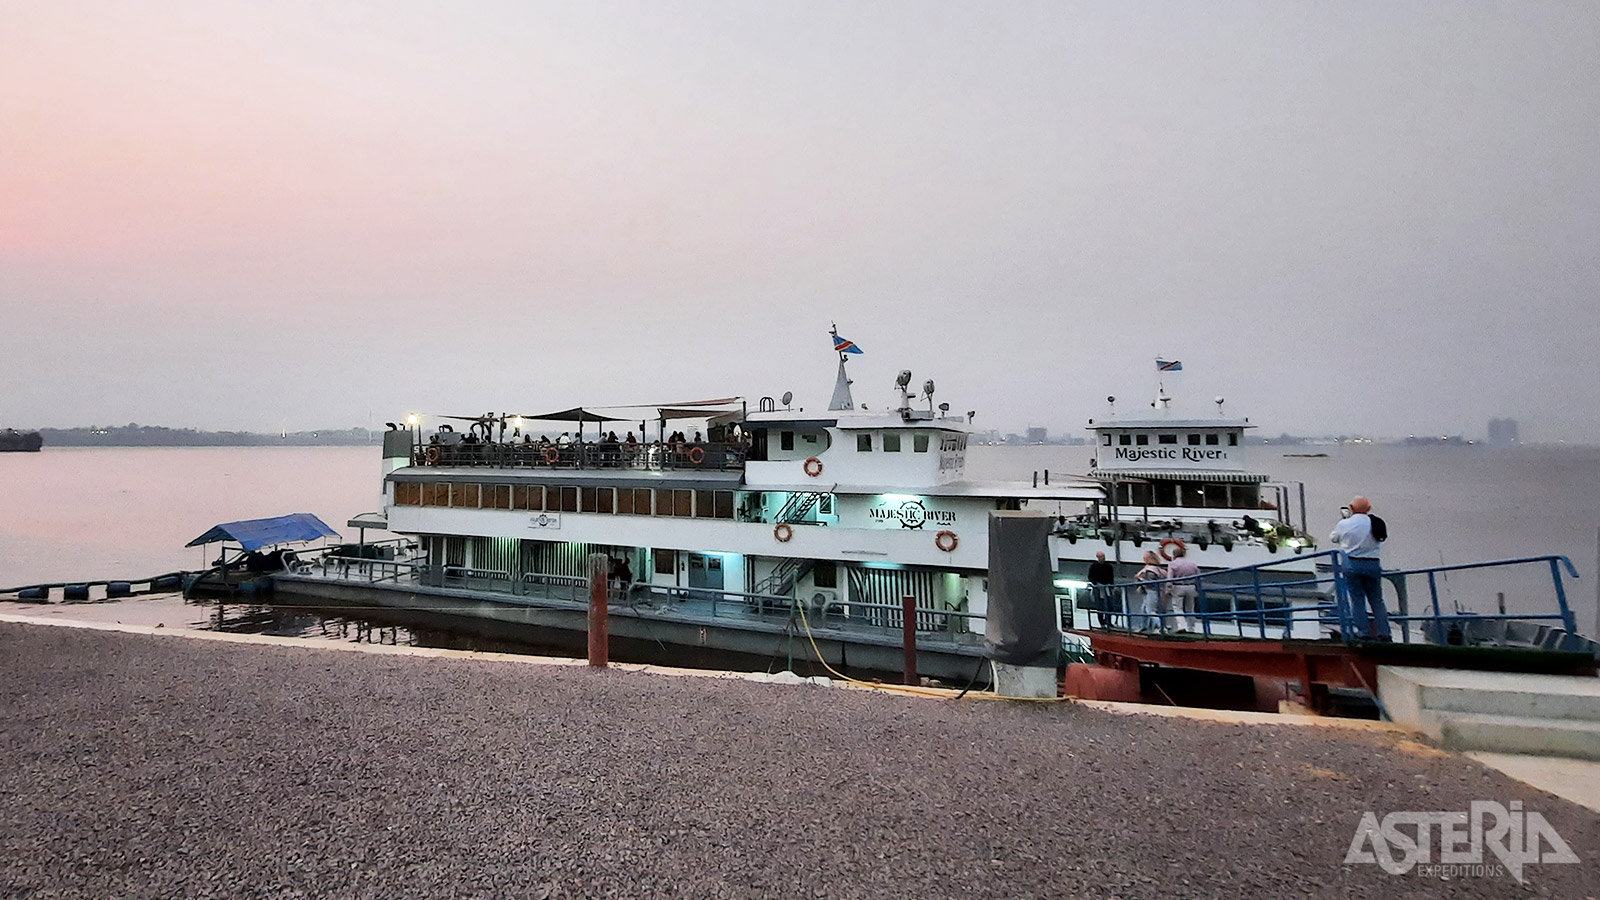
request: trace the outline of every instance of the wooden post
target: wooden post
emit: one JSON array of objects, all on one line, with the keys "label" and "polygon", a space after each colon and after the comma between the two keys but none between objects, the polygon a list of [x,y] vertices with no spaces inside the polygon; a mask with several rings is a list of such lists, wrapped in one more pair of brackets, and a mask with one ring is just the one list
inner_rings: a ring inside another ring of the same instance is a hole
[{"label": "wooden post", "polygon": [[912,595],[904,595],[902,601],[904,660],[904,684],[915,685],[919,684],[917,669],[916,624],[916,601]]},{"label": "wooden post", "polygon": [[588,614],[588,662],[590,666],[603,668],[608,665],[609,653],[608,624],[608,583],[610,568],[610,558],[604,554],[590,554],[589,559],[589,592],[590,598]]}]

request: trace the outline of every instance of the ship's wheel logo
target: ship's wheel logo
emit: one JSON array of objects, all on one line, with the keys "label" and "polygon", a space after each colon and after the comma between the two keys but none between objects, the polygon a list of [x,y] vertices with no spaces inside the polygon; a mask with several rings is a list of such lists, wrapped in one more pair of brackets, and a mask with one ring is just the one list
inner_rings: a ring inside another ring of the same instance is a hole
[{"label": "ship's wheel logo", "polygon": [[921,529],[927,521],[928,517],[926,508],[921,501],[912,500],[904,503],[896,510],[896,515],[900,521],[902,527],[908,529]]}]

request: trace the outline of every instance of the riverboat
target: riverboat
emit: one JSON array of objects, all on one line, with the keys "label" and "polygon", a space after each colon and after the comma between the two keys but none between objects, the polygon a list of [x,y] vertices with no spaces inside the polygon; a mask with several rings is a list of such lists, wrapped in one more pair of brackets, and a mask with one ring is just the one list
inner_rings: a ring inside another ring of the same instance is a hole
[{"label": "riverboat", "polygon": [[[618,584],[610,634],[637,650],[677,648],[658,655],[680,662],[702,650],[742,655],[749,665],[820,653],[831,665],[886,673],[900,670],[902,603],[913,597],[924,675],[966,679],[981,656],[987,603],[988,521],[992,511],[1026,509],[1086,516],[1106,497],[1100,481],[1081,475],[1046,485],[974,481],[965,476],[972,415],[952,414],[948,403],[936,403],[933,381],[914,389],[911,371],[900,372],[890,402],[874,409],[855,401],[847,366],[855,346],[833,334],[839,358],[834,392],[825,410],[795,406],[791,394],[634,407],[474,417],[464,433],[445,422],[426,434],[415,416],[385,434],[382,511],[353,525],[387,529],[415,545],[414,556],[330,567],[279,579],[278,592],[493,620],[580,642],[583,631],[582,589],[591,553],[609,556]],[[1064,620],[1069,623],[1075,582],[1057,580]],[[551,423],[570,429],[554,441],[533,434]],[[649,425],[656,439],[640,440]]]}]

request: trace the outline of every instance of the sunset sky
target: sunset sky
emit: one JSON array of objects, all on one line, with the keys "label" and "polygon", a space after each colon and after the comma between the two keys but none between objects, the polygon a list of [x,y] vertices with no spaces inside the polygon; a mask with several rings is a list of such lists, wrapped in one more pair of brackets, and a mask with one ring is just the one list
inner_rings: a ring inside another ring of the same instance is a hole
[{"label": "sunset sky", "polygon": [[1517,416],[1528,439],[1600,440],[1600,5],[1587,2],[1126,3],[1122,2],[316,3],[0,2],[0,427],[132,423],[269,430],[378,424],[409,412],[470,413],[796,392],[799,404],[825,406],[832,383],[829,323],[867,350],[853,362],[858,399],[883,403],[903,367],[986,427],[1076,429],[1112,395],[1148,396],[1157,354],[1185,362],[1166,386],[1202,406],[1219,393],[1270,433],[1481,433],[1489,416]]}]

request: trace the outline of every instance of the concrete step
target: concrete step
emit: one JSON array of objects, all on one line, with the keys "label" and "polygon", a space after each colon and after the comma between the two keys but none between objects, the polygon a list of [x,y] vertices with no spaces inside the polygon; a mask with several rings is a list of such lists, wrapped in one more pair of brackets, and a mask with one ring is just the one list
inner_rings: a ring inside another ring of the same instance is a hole
[{"label": "concrete step", "polygon": [[1422,721],[1426,713],[1480,715],[1600,723],[1600,678],[1385,666],[1379,668],[1379,696],[1395,721],[1417,727],[1428,724]]},{"label": "concrete step", "polygon": [[1446,713],[1442,715],[1430,714],[1436,718],[1437,735],[1443,747],[1450,750],[1532,754],[1600,761],[1600,722],[1561,720],[1512,716]]}]

